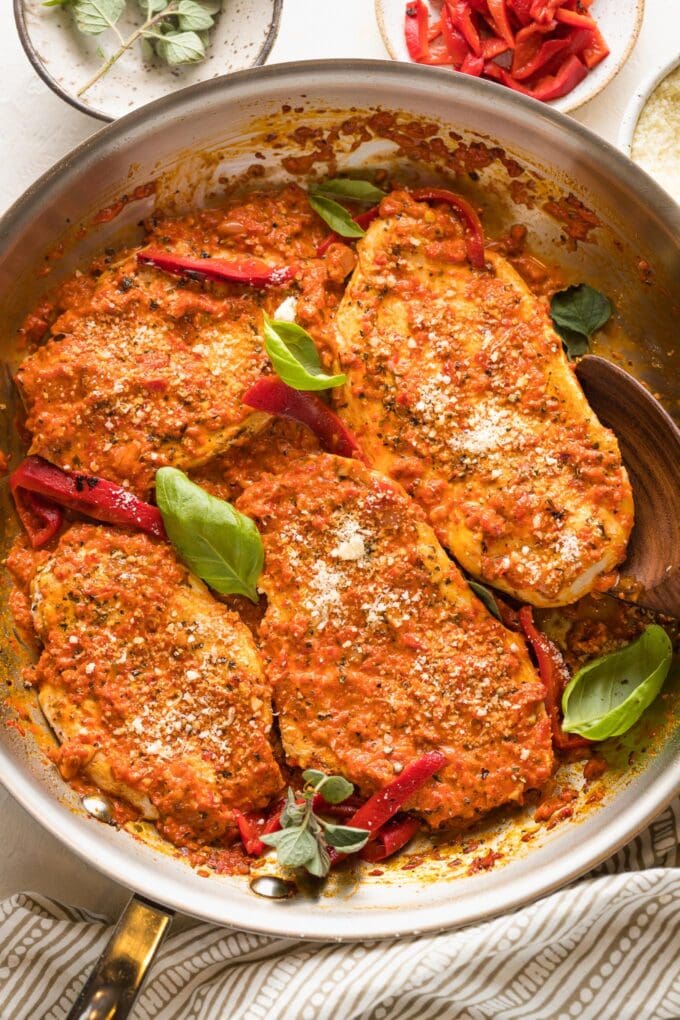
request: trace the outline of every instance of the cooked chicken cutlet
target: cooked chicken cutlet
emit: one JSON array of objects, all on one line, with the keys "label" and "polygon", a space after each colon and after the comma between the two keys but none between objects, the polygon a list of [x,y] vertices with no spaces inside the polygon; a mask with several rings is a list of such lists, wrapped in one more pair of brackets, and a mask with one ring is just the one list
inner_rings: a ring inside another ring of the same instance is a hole
[{"label": "cooked chicken cutlet", "polygon": [[148,226],[147,243],[177,256],[198,259],[208,256],[231,262],[255,257],[272,266],[297,265],[297,275],[288,285],[258,290],[242,285],[178,278],[136,263],[137,250],[114,253],[96,262],[88,272],[64,283],[51,308],[42,306],[26,322],[25,333],[32,343],[48,334],[44,345],[24,360],[16,376],[27,408],[27,428],[32,434],[31,453],[41,455],[55,464],[126,483],[140,495],[151,489],[156,468],[167,464],[186,470],[201,466],[265,423],[267,416],[254,412],[242,403],[243,394],[270,366],[262,340],[262,306],[273,316],[285,297],[299,322],[311,330],[325,361],[332,318],[355,256],[345,245],[333,243],[322,259],[315,256],[318,242],[327,235],[327,226],[312,212],[305,191],[294,185],[222,208],[200,211],[180,217],[153,217]]},{"label": "cooked chicken cutlet", "polygon": [[340,365],[348,375],[342,410],[376,468],[399,480],[426,510],[439,538],[467,571],[519,599],[538,606],[563,606],[612,581],[606,576],[624,557],[633,521],[631,489],[614,434],[601,425],[587,403],[550,322],[546,305],[534,296],[512,266],[499,255],[487,250],[484,270],[475,269],[466,261],[462,229],[448,208],[416,202],[403,192],[384,199],[380,213],[358,245],[359,261],[337,314],[337,341]]},{"label": "cooked chicken cutlet", "polygon": [[260,632],[261,649],[273,688],[284,748],[290,763],[346,775],[365,796],[384,786],[409,763],[431,749],[441,749],[449,764],[407,805],[435,828],[457,819],[471,819],[503,803],[522,800],[525,790],[541,786],[549,776],[553,762],[550,729],[542,702],[543,690],[523,643],[487,612],[439,544],[420,509],[396,483],[351,460],[320,454],[301,461],[279,476],[266,476],[251,486],[238,501],[239,509],[255,519],[264,538],[266,561],[260,584],[269,601]]},{"label": "cooked chicken cutlet", "polygon": [[190,476],[193,481],[218,498],[231,502],[237,499],[241,493],[263,475],[282,473],[295,461],[319,451],[319,443],[313,433],[305,426],[294,421],[281,418],[272,418],[262,430],[255,434],[250,433],[233,444],[225,454],[212,460],[206,465],[191,472]]},{"label": "cooked chicken cutlet", "polygon": [[177,280],[152,269],[141,269],[131,255],[123,264],[102,274],[97,290],[55,321],[50,339],[22,363],[16,376],[27,410],[27,428],[32,434],[31,451],[58,465],[127,483],[140,494],[151,488],[156,469],[164,464],[186,469],[201,464],[222,451],[246,428],[255,429],[267,419],[255,414],[242,403],[243,394],[269,364],[261,339],[261,313],[252,297],[219,298],[178,288]]},{"label": "cooked chicken cutlet", "polygon": [[40,704],[60,743],[57,760],[65,779],[83,771],[98,787],[131,803],[176,845],[209,844],[235,835],[233,808],[245,811],[264,807],[281,788],[283,781],[268,739],[272,723],[271,697],[251,635],[237,615],[215,601],[204,586],[181,565],[169,546],[145,536],[87,524],[70,527],[52,556],[38,567],[31,585],[33,623],[44,648],[35,671]]}]

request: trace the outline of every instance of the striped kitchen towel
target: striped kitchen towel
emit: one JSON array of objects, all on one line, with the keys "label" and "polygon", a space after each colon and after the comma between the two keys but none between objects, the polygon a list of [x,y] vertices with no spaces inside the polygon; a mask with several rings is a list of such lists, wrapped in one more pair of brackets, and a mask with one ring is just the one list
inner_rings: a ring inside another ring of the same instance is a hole
[{"label": "striped kitchen towel", "polygon": [[[134,1010],[135,1020],[572,1020],[680,1020],[680,798],[637,838],[588,878],[515,913],[452,933],[376,943],[313,944],[233,932],[201,924],[167,938]],[[99,917],[23,892],[0,903],[0,1020],[64,1019],[110,931]]]}]

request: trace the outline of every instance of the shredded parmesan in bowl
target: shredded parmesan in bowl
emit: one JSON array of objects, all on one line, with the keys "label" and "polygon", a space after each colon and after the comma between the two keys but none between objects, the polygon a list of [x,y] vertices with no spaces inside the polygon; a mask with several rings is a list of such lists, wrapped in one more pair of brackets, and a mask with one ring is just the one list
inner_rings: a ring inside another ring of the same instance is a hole
[{"label": "shredded parmesan in bowl", "polygon": [[663,79],[650,95],[637,122],[633,138],[631,154],[633,160],[641,166],[680,203],[680,65]]}]

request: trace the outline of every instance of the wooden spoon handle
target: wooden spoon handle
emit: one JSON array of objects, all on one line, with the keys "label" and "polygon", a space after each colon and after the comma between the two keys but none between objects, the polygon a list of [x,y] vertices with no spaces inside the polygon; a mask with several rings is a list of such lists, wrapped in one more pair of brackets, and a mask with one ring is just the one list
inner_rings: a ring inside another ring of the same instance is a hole
[{"label": "wooden spoon handle", "polygon": [[587,354],[577,365],[576,372],[588,400],[601,422],[615,432],[632,485],[635,509],[635,522],[625,563],[621,567],[621,573],[633,578],[643,587],[637,603],[680,618],[680,430],[673,420],[646,388],[623,369],[597,356]]}]

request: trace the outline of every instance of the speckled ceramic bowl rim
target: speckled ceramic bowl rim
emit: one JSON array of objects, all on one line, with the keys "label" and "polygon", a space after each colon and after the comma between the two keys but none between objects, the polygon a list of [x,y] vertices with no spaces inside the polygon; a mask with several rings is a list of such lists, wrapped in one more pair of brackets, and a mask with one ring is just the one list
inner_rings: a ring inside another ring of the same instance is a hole
[{"label": "speckled ceramic bowl rim", "polygon": [[680,53],[658,68],[644,78],[629,101],[624,112],[618,134],[617,145],[626,155],[630,156],[634,134],[640,116],[648,100],[659,84],[674,70],[680,65]]},{"label": "speckled ceramic bowl rim", "polygon": [[[62,87],[59,83],[47,70],[32,42],[26,23],[25,10],[25,0],[14,0],[13,4],[15,21],[21,44],[32,66],[40,77],[52,91],[74,108],[94,118],[108,123],[113,122],[116,118],[89,106]],[[266,38],[255,59],[245,69],[253,68],[264,64],[277,38],[283,5],[283,0],[273,0],[272,21]],[[169,91],[180,91],[177,89]]]},{"label": "speckled ceramic bowl rim", "polygon": [[[569,113],[583,106],[591,101],[607,87],[618,74],[625,65],[639,36],[645,8],[645,0],[635,0],[636,6],[636,20],[627,46],[618,63],[610,69],[608,76],[600,83],[596,89],[577,102],[569,102],[567,97],[563,97],[568,100],[562,105],[539,103],[562,113]],[[396,60],[400,59],[392,48],[384,21],[384,6],[385,0],[374,0],[376,18],[381,36],[386,49],[391,59]]]}]

